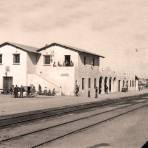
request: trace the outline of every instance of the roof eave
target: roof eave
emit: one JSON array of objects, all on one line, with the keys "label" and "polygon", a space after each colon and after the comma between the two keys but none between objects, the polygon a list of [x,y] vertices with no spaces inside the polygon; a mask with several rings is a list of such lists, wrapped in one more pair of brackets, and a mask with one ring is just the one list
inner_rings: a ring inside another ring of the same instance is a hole
[{"label": "roof eave", "polygon": [[5,43],[0,44],[0,47],[2,47],[6,45],[9,45],[22,50],[26,52],[37,54],[41,54],[40,53],[27,50],[12,44],[8,42],[3,42]]},{"label": "roof eave", "polygon": [[77,51],[80,53],[84,53],[92,55],[103,58],[105,58],[105,57],[100,55],[87,52]]},{"label": "roof eave", "polygon": [[39,52],[48,48],[52,46],[59,46],[64,48],[69,49],[82,53],[86,53],[92,55],[99,56],[97,57],[106,58],[103,56],[99,55],[87,52],[79,51],[73,48],[62,45],[58,43],[52,43],[48,45],[41,48],[36,51]]}]

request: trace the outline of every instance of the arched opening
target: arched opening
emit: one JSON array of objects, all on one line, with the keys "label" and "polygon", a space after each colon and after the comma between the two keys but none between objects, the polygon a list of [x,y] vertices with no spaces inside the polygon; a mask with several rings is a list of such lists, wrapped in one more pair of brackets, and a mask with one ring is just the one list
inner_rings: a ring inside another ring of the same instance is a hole
[{"label": "arched opening", "polygon": [[112,83],[111,85],[112,78],[110,76],[109,83],[109,92],[111,92],[111,89],[112,85],[111,87]]},{"label": "arched opening", "polygon": [[118,80],[118,91],[120,92],[121,91],[120,86],[120,81],[122,80]]},{"label": "arched opening", "polygon": [[108,92],[107,79],[109,78],[105,77],[104,82],[104,89],[105,93],[109,93]]},{"label": "arched opening", "polygon": [[102,90],[102,78],[103,80],[102,75],[99,79],[99,94],[101,94]]},{"label": "arched opening", "polygon": [[125,81],[123,79],[123,87],[125,87]]},{"label": "arched opening", "polygon": [[126,81],[126,86],[128,92],[129,82],[130,81]]}]

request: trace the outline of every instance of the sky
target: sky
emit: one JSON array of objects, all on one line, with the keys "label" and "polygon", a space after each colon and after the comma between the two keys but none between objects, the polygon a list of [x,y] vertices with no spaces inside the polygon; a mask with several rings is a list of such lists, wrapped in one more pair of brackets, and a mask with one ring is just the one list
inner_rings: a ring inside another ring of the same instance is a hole
[{"label": "sky", "polygon": [[66,44],[77,47],[105,56],[106,58],[101,60],[102,62],[101,64],[103,68],[110,68],[115,71],[126,72],[132,73],[136,75],[148,77],[148,7],[148,0],[24,0],[4,0],[6,1],[0,0],[0,43],[7,41],[15,42],[33,46],[38,47],[42,47],[46,44],[51,44],[49,43],[56,42]]}]

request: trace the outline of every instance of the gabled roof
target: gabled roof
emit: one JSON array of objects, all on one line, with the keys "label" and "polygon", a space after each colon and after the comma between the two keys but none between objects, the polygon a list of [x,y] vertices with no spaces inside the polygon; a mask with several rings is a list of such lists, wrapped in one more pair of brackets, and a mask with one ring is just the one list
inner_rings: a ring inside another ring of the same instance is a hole
[{"label": "gabled roof", "polygon": [[20,44],[11,42],[5,42],[1,44],[0,43],[0,47],[2,47],[6,45],[9,45],[14,47],[25,51],[28,52],[39,54],[37,51],[38,48],[29,46],[27,45]]},{"label": "gabled roof", "polygon": [[83,49],[78,48],[67,45],[56,43],[52,43],[50,44],[45,46],[37,50],[38,52],[46,49],[50,47],[55,46],[63,47],[63,48],[72,50],[77,52],[90,54],[93,55],[98,56],[104,58],[106,57],[99,55],[95,53],[90,52]]}]

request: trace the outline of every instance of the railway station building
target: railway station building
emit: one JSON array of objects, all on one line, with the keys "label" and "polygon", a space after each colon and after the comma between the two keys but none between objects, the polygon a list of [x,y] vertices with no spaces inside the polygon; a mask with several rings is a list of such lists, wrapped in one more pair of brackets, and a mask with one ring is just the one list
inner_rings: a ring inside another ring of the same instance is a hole
[{"label": "railway station building", "polygon": [[129,90],[135,90],[137,83],[134,76],[130,77],[125,75],[123,76],[116,74],[112,72],[102,72],[100,69],[100,64],[101,58],[105,57],[85,50],[57,43],[53,43],[45,46],[41,48],[37,48],[15,43],[7,42],[0,45],[0,90],[9,89],[13,85],[23,86],[27,86],[34,85],[37,91],[40,85],[43,91],[44,88],[52,90],[54,87],[58,95],[74,95],[74,92],[76,84],[79,86],[79,96],[94,97],[95,95],[95,88],[98,87],[98,91],[100,94],[105,93],[110,93],[114,92],[121,91],[124,86],[128,86]]}]

